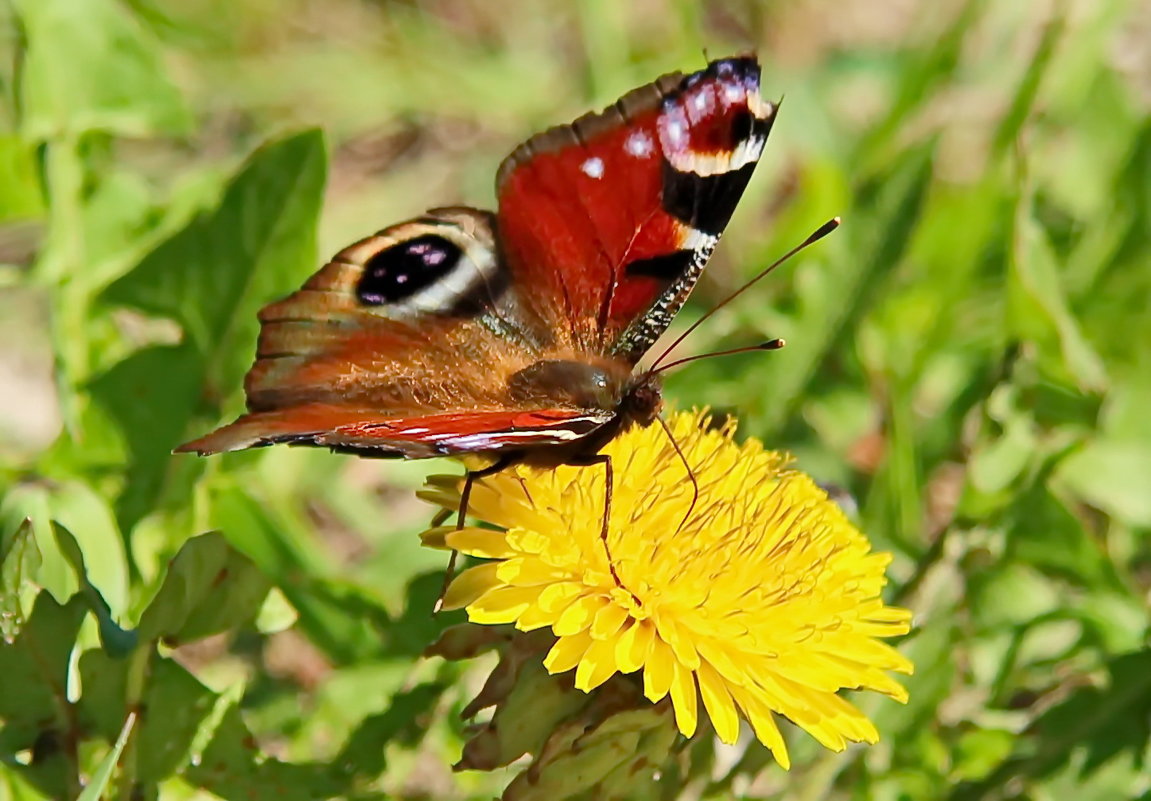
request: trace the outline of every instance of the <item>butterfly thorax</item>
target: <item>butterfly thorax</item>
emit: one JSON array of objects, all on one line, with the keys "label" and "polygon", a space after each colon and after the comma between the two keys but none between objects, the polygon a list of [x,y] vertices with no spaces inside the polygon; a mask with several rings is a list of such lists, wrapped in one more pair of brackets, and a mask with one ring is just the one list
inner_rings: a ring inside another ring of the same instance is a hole
[{"label": "butterfly thorax", "polygon": [[530,406],[570,408],[585,410],[613,410],[618,407],[629,389],[630,371],[626,365],[606,360],[600,362],[572,359],[544,359],[536,362],[514,373],[508,380],[508,394],[513,402]]},{"label": "butterfly thorax", "polygon": [[549,359],[536,362],[514,374],[509,381],[509,394],[514,402],[545,407],[564,407],[592,413],[610,412],[610,420],[575,451],[594,453],[621,431],[635,425],[646,426],[654,421],[662,405],[662,386],[658,374],[648,371],[633,374],[625,363],[615,360],[596,362],[574,359]]}]

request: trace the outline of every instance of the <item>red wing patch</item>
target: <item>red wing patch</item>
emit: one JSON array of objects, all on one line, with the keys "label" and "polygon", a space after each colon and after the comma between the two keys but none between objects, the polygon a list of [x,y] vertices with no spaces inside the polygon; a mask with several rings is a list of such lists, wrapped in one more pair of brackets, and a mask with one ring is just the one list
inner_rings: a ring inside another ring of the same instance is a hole
[{"label": "red wing patch", "polygon": [[759,65],[752,57],[715,61],[704,70],[686,77],[671,74],[626,95],[610,108],[541,134],[518,148],[500,168],[498,228],[503,251],[518,292],[555,324],[572,327],[578,343],[590,351],[637,361],[686,300],[741,196],[762,151],[776,110],[759,96]]},{"label": "red wing patch", "polygon": [[612,418],[612,412],[591,413],[562,409],[457,412],[405,418],[389,418],[379,411],[329,404],[308,404],[274,411],[250,413],[204,437],[180,446],[177,452],[195,452],[202,455],[281,443],[319,446],[366,455],[422,458],[443,455],[494,451],[568,442],[587,436]]}]

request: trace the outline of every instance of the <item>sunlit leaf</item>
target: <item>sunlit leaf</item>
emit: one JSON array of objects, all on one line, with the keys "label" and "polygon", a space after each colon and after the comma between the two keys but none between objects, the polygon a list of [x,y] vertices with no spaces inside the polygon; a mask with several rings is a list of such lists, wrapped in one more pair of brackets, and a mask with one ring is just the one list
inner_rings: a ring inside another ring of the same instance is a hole
[{"label": "sunlit leaf", "polygon": [[206,398],[211,410],[238,387],[240,378],[252,360],[258,325],[255,316],[258,307],[297,288],[316,267],[316,226],[327,167],[323,136],[317,131],[309,131],[270,142],[255,152],[229,185],[217,209],[194,219],[188,226],[155,249],[135,269],[109,287],[105,300],[178,321],[184,330],[187,342],[200,357],[193,376],[175,376],[177,364],[156,375],[156,381],[174,380],[200,387],[199,403]]},{"label": "sunlit leaf", "polygon": [[26,621],[39,588],[35,583],[37,572],[42,561],[41,555],[36,543],[31,520],[25,520],[16,531],[9,536],[0,531],[0,637],[10,643]]},{"label": "sunlit leaf", "polygon": [[111,0],[16,0],[15,6],[23,26],[27,43],[22,71],[23,132],[30,139],[43,139],[67,134],[75,135],[88,131],[107,131],[137,136],[163,132],[183,132],[189,120],[178,92],[167,78],[153,40],[123,6]]},{"label": "sunlit leaf", "polygon": [[255,618],[270,587],[270,582],[246,557],[231,547],[220,533],[209,533],[188,540],[170,563],[160,589],[142,614],[137,631],[142,640],[162,640],[171,645],[189,642],[232,628],[244,625]]}]

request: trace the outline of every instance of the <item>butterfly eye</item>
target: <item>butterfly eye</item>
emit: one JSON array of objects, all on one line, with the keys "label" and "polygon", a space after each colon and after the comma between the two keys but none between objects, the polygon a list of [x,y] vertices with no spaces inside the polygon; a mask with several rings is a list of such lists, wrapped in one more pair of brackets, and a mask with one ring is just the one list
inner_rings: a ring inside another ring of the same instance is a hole
[{"label": "butterfly eye", "polygon": [[445,238],[431,233],[401,242],[372,255],[365,263],[357,288],[357,296],[363,304],[375,306],[396,303],[407,299],[444,278],[455,268],[462,255],[460,247]]}]

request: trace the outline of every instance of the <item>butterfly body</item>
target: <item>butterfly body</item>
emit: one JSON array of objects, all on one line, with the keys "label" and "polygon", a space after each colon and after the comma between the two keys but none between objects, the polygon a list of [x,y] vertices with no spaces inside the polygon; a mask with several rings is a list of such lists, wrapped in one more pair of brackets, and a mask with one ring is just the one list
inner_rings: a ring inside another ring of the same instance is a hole
[{"label": "butterfly body", "polygon": [[659,375],[636,366],[686,301],[748,181],[764,145],[777,108],[759,95],[759,66],[752,57],[717,60],[692,76],[670,75],[632,92],[604,111],[535,136],[515,150],[498,170],[498,212],[448,206],[383,230],[340,251],[296,293],[263,309],[256,361],[245,382],[249,411],[235,422],[178,448],[203,454],[281,443],[318,446],[364,455],[415,458],[472,453],[545,464],[585,463],[626,426],[651,424],[661,405]]}]

